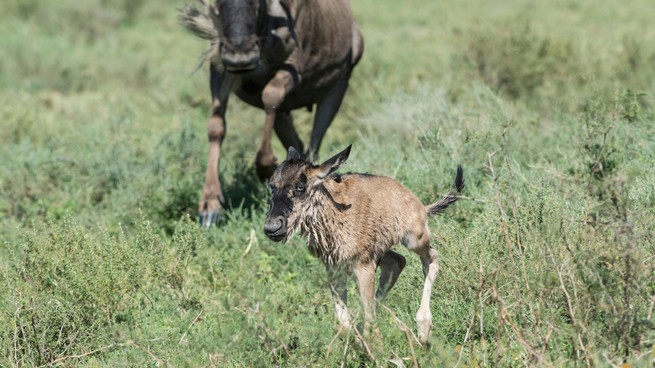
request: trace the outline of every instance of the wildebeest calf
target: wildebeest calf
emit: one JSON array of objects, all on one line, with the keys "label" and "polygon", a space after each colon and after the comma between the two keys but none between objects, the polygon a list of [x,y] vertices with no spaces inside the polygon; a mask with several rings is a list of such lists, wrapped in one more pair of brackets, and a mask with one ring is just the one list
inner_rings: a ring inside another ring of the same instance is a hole
[{"label": "wildebeest calf", "polygon": [[[437,252],[430,245],[430,233],[427,223],[428,215],[440,213],[459,198],[450,193],[436,203],[426,206],[408,189],[398,181],[388,177],[355,173],[339,174],[334,172],[347,161],[350,151],[351,146],[318,166],[304,159],[293,147],[289,148],[287,158],[275,171],[269,182],[272,193],[269,210],[264,227],[265,234],[274,241],[287,241],[296,230],[308,237],[308,249],[324,262],[328,271],[337,320],[346,328],[350,328],[350,320],[346,305],[347,295],[344,274],[354,275],[364,307],[365,319],[365,331],[369,331],[375,315],[375,300],[382,300],[394,285],[405,265],[404,257],[390,249],[399,242],[420,256],[425,279],[421,302],[416,316],[419,340],[423,343],[427,341],[432,323],[430,308],[431,291],[439,268]],[[464,187],[462,169],[459,165],[455,180],[455,188],[459,193]],[[381,270],[379,285],[375,292],[375,273],[378,266]]]}]

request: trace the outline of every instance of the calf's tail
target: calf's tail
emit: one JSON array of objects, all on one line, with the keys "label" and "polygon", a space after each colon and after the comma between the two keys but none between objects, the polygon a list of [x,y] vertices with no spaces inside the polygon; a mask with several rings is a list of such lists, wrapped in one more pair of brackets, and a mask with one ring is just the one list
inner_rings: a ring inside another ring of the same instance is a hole
[{"label": "calf's tail", "polygon": [[458,165],[457,170],[454,186],[455,192],[449,192],[448,194],[438,201],[425,207],[428,214],[429,215],[441,214],[451,205],[456,202],[460,198],[456,195],[462,191],[464,187],[463,170],[461,165]]}]

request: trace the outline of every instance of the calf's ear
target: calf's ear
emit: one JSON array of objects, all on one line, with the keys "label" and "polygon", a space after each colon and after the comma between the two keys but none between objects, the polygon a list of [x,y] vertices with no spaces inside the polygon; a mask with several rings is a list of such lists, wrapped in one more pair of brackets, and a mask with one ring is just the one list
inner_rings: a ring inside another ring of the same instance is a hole
[{"label": "calf's ear", "polygon": [[352,145],[349,145],[348,147],[331,158],[327,160],[317,167],[317,175],[318,179],[323,179],[341,167],[345,163],[349,156],[351,149]]},{"label": "calf's ear", "polygon": [[300,153],[292,146],[291,145],[288,149],[287,157],[286,159],[287,161],[293,159],[298,160],[302,159]]}]

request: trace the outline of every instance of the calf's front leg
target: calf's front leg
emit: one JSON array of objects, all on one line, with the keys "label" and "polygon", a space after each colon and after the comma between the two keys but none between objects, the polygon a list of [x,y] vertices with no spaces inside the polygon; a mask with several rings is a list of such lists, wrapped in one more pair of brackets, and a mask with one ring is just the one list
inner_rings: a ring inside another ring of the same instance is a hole
[{"label": "calf's front leg", "polygon": [[350,315],[347,306],[347,281],[343,272],[337,269],[328,269],[329,284],[331,293],[335,307],[335,316],[342,328],[348,330],[351,326]]},{"label": "calf's front leg", "polygon": [[375,270],[376,268],[374,263],[368,262],[369,263],[358,264],[353,270],[354,275],[363,305],[364,313],[364,334],[369,335],[373,332],[377,332],[375,325]]}]

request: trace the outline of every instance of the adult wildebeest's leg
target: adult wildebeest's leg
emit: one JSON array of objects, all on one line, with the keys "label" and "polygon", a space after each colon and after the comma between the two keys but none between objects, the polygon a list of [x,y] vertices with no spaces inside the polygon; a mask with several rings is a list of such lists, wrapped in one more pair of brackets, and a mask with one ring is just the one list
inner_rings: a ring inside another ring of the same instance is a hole
[{"label": "adult wildebeest's leg", "polygon": [[427,343],[432,325],[432,317],[430,309],[430,302],[432,289],[439,269],[438,253],[430,246],[429,235],[429,229],[426,228],[419,236],[410,235],[408,240],[405,244],[407,248],[420,256],[425,280],[422,295],[421,303],[416,315],[419,342],[423,343]]},{"label": "adult wildebeest's leg", "polygon": [[221,73],[212,65],[210,65],[210,87],[212,95],[212,110],[208,125],[208,130],[209,150],[205,182],[202,190],[202,194],[199,204],[199,221],[203,227],[208,227],[217,221],[220,216],[222,210],[221,203],[223,200],[223,195],[221,186],[218,175],[218,166],[220,158],[220,147],[226,132],[226,128],[225,113],[227,106],[229,96],[235,78],[229,73]]},{"label": "adult wildebeest's leg", "polygon": [[303,152],[303,145],[293,125],[293,118],[291,112],[277,112],[276,117],[274,125],[274,129],[277,135],[287,151],[290,146],[292,146],[299,152]]},{"label": "adult wildebeest's leg", "polygon": [[406,263],[405,258],[401,255],[393,251],[389,250],[382,257],[378,265],[381,270],[378,287],[376,294],[376,300],[382,301],[395,284]]},{"label": "adult wildebeest's leg", "polygon": [[256,157],[256,170],[259,177],[262,180],[269,178],[273,173],[276,167],[276,159],[273,153],[271,141],[274,125],[276,120],[277,110],[283,102],[286,95],[294,86],[294,80],[290,70],[283,69],[276,72],[275,76],[268,83],[263,90],[262,95],[262,100],[265,112],[265,123],[263,132],[261,145]]},{"label": "adult wildebeest's leg", "polygon": [[343,272],[335,269],[328,268],[327,272],[328,272],[330,291],[335,305],[335,315],[340,325],[345,329],[351,328],[349,311],[347,307],[347,281]]},{"label": "adult wildebeest's leg", "polygon": [[344,79],[337,82],[328,93],[317,105],[307,156],[311,161],[316,160],[322,140],[327,130],[339,109],[348,86],[348,80]]},{"label": "adult wildebeest's leg", "polygon": [[339,109],[348,86],[348,82],[353,69],[362,58],[364,50],[364,44],[363,37],[359,28],[354,22],[352,25],[352,41],[349,70],[342,80],[338,81],[329,92],[317,105],[317,109],[313,125],[307,156],[312,160],[316,159],[319,151],[322,140],[327,130]]}]

